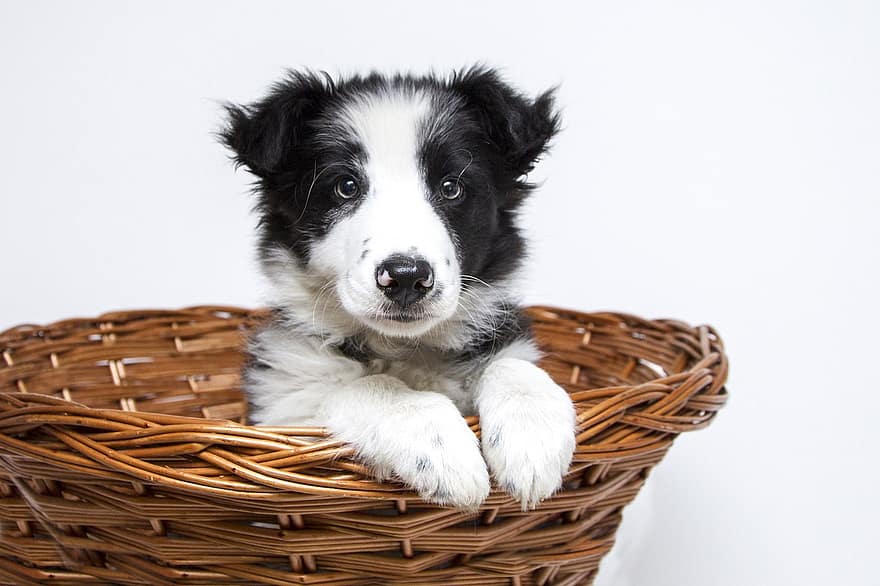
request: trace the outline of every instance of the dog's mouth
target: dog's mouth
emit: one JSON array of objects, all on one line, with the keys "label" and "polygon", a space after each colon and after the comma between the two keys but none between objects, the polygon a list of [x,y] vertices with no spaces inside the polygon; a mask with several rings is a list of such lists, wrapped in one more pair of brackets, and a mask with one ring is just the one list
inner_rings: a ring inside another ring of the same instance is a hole
[{"label": "dog's mouth", "polygon": [[362,314],[361,321],[370,328],[386,336],[410,338],[420,336],[435,326],[439,319],[438,314],[428,311],[427,308],[417,307],[405,309],[388,307]]},{"label": "dog's mouth", "polygon": [[432,320],[436,316],[420,311],[416,312],[388,311],[378,312],[370,317],[374,320],[379,321],[389,321],[401,323],[412,323],[421,321]]}]

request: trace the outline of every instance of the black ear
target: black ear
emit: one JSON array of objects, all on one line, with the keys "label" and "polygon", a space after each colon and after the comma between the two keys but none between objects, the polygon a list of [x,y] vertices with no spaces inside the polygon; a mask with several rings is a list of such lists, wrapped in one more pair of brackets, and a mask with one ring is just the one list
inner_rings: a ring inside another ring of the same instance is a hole
[{"label": "black ear", "polygon": [[554,106],[554,89],[546,91],[533,100],[526,97],[504,82],[495,70],[478,66],[459,72],[452,80],[452,88],[464,96],[467,103],[472,107],[489,139],[508,163],[511,171],[516,177],[530,172],[538,158],[548,149],[550,140],[560,131],[560,117]]},{"label": "black ear", "polygon": [[220,141],[233,151],[236,164],[246,166],[257,176],[264,177],[280,170],[294,147],[303,139],[306,122],[319,113],[326,98],[334,92],[334,85],[328,74],[289,72],[286,78],[274,85],[264,99],[253,104],[242,106],[231,104],[225,106],[228,116],[226,125],[219,133]]}]

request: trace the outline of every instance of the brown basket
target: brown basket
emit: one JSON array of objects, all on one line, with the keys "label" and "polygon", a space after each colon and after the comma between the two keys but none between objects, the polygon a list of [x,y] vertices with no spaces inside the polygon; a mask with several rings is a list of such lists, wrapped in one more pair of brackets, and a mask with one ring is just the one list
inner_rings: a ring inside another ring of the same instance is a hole
[{"label": "brown basket", "polygon": [[[228,420],[243,420],[245,405],[239,387],[242,339],[265,314],[232,308],[202,307],[178,311],[133,311],[59,322],[45,327],[21,326],[0,334],[0,463],[0,584],[400,584],[590,584],[602,556],[610,549],[623,507],[630,502],[678,433],[705,427],[725,401],[726,360],[721,341],[712,329],[609,313],[586,314],[549,308],[530,308],[538,338],[548,355],[542,366],[570,393],[578,412],[578,448],[563,491],[527,514],[504,492],[494,491],[476,516],[425,503],[401,485],[373,481],[348,448],[328,438],[322,429],[249,427]],[[479,434],[478,418],[471,418],[471,427]]]}]

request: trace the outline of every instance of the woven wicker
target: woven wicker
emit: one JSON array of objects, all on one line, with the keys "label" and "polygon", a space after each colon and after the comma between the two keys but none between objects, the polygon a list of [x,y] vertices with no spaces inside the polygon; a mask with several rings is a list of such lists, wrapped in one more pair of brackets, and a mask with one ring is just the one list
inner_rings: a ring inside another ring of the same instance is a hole
[{"label": "woven wicker", "polygon": [[[246,407],[238,386],[242,339],[266,314],[233,308],[202,307],[176,311],[132,311],[64,321],[43,327],[19,326],[0,335],[0,584],[408,584],[590,584],[603,555],[610,549],[623,507],[630,502],[678,433],[705,427],[725,401],[727,365],[720,338],[709,328],[608,313],[586,314],[547,308],[530,308],[538,340],[549,354],[542,366],[569,391],[578,411],[578,448],[563,491],[527,514],[503,492],[494,491],[476,516],[425,503],[400,484],[374,482],[345,445],[330,440],[320,428],[270,428],[241,426]],[[468,422],[479,433],[478,418]]]}]

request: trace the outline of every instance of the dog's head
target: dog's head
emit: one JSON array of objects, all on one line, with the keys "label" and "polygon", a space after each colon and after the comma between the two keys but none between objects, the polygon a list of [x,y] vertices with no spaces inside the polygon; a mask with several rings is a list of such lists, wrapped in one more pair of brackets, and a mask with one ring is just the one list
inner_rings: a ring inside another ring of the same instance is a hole
[{"label": "dog's head", "polygon": [[258,178],[261,258],[270,277],[277,283],[289,283],[292,277],[311,283],[307,311],[322,313],[329,303],[356,323],[390,337],[419,337],[477,301],[476,297],[509,279],[524,257],[524,242],[514,223],[516,210],[532,187],[525,177],[559,128],[550,90],[532,101],[511,88],[492,70],[475,67],[447,78],[373,75],[334,81],[325,75],[292,72],[260,101],[248,106],[228,106],[229,121],[221,136],[239,164],[244,165]]}]

